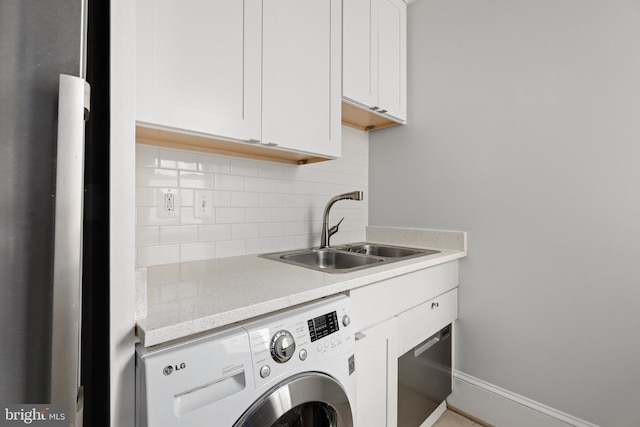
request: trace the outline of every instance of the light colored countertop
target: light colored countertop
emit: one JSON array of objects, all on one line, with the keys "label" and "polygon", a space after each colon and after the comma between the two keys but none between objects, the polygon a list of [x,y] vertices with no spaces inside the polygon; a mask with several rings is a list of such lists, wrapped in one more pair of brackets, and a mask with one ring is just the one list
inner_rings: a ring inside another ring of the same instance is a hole
[{"label": "light colored countertop", "polygon": [[394,262],[345,274],[332,274],[261,258],[256,255],[241,256],[151,267],[140,277],[146,280],[146,307],[139,308],[136,333],[143,346],[149,347],[203,332],[334,294],[348,291],[352,289],[461,258],[467,255],[466,232],[380,227],[367,227],[366,240],[370,242],[384,243],[423,248],[436,249],[441,253]]}]

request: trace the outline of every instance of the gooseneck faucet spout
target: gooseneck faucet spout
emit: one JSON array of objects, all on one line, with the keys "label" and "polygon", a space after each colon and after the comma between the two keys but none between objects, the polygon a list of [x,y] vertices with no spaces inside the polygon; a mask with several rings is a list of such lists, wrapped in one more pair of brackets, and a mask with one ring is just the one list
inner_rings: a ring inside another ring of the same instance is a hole
[{"label": "gooseneck faucet spout", "polygon": [[356,200],[360,201],[363,200],[363,191],[353,191],[355,192],[346,193],[336,196],[330,199],[326,206],[324,210],[323,219],[323,226],[321,235],[321,239],[320,248],[329,247],[330,243],[330,237],[338,231],[338,228],[344,219],[344,217],[334,226],[330,228],[328,224],[329,218],[329,214],[330,210],[334,203],[340,200]]}]

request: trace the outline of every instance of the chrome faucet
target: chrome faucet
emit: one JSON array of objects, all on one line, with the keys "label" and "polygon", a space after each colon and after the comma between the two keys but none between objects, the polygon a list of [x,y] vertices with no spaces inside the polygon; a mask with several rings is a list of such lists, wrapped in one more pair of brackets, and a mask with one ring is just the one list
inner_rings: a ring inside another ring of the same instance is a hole
[{"label": "chrome faucet", "polygon": [[329,218],[329,213],[331,208],[334,203],[340,200],[356,200],[360,201],[363,200],[363,191],[353,191],[355,192],[346,193],[336,196],[330,199],[326,206],[324,210],[323,219],[323,226],[321,235],[321,239],[320,248],[329,247],[330,243],[330,237],[334,234],[338,232],[339,225],[341,224],[344,219],[344,217],[334,226],[330,228],[328,224]]}]

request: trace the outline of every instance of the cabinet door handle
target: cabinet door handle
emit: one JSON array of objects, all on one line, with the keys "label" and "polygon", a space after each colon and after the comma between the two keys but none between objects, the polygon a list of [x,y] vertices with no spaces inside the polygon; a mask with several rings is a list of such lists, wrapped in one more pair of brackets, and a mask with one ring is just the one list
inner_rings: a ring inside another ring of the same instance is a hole
[{"label": "cabinet door handle", "polygon": [[270,142],[266,142],[268,143],[260,143],[263,145],[267,147],[274,147],[279,145],[276,143]]},{"label": "cabinet door handle", "polygon": [[431,307],[432,309],[437,308],[439,307],[439,303],[437,302],[433,302],[431,305]]},{"label": "cabinet door handle", "polygon": [[256,139],[249,139],[245,141],[248,143],[253,144],[259,143],[260,141]]},{"label": "cabinet door handle", "polygon": [[374,110],[374,111],[379,109],[379,108],[378,106],[374,106],[369,108],[372,110]]},{"label": "cabinet door handle", "polygon": [[389,110],[383,109],[382,109],[377,112],[381,113],[385,113]]},{"label": "cabinet door handle", "polygon": [[423,353],[436,344],[440,341],[440,338],[437,336],[432,338],[425,343],[414,350],[414,357],[418,357]]}]

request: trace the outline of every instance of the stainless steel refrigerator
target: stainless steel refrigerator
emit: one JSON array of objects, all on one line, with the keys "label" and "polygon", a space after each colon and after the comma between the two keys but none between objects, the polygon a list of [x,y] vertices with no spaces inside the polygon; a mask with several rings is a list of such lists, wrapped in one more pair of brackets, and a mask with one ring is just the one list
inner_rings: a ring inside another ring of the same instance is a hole
[{"label": "stainless steel refrigerator", "polygon": [[[95,354],[106,351],[98,333],[108,334],[108,319],[96,322],[96,315],[106,311],[99,302],[105,291],[95,291],[100,286],[108,288],[108,270],[95,267],[108,244],[108,230],[97,206],[107,204],[108,158],[98,146],[108,143],[108,89],[104,68],[108,68],[108,14],[101,16],[105,8],[87,0],[1,0],[0,8],[0,405],[52,404],[66,407],[65,425],[82,426],[85,397],[89,397],[94,416],[101,412],[95,398],[105,397],[109,378],[92,373],[97,361],[109,363]],[[90,101],[88,75],[93,75],[92,90],[98,89],[98,108],[94,108],[95,92]]]}]

